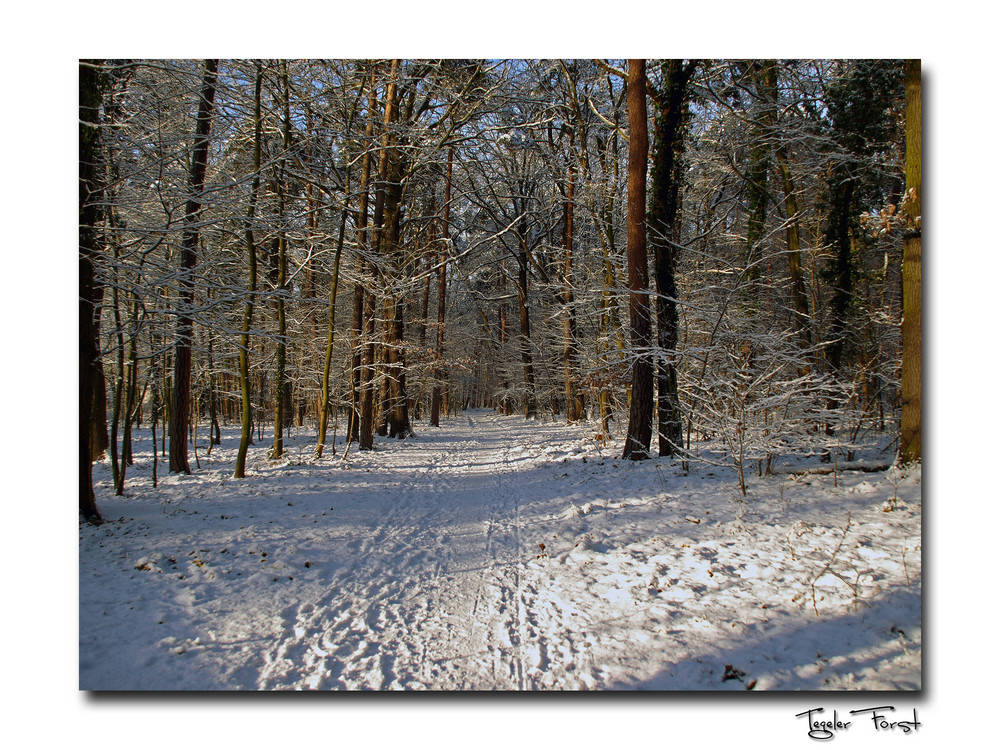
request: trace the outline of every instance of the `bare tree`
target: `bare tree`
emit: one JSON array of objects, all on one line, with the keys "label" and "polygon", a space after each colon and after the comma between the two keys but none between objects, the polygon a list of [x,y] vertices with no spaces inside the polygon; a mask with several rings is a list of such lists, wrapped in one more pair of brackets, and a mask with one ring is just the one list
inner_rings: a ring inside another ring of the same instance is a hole
[{"label": "bare tree", "polygon": [[207,166],[209,141],[218,67],[218,60],[211,59],[206,61],[202,87],[200,94],[190,174],[190,195],[187,201],[182,239],[180,291],[176,337],[173,392],[170,428],[170,472],[192,473],[188,461],[188,431],[190,407],[191,369],[191,340],[193,331],[194,273],[196,265],[199,234],[199,219],[202,209],[203,191]]},{"label": "bare tree", "polygon": [[245,477],[246,456],[252,439],[252,417],[251,384],[249,363],[250,351],[250,339],[257,286],[257,252],[253,229],[260,181],[262,128],[261,115],[261,100],[263,73],[261,64],[257,62],[254,83],[254,113],[253,158],[250,196],[244,228],[244,234],[248,261],[249,287],[245,301],[239,351],[239,362],[241,405],[241,437],[234,475],[237,479]]}]

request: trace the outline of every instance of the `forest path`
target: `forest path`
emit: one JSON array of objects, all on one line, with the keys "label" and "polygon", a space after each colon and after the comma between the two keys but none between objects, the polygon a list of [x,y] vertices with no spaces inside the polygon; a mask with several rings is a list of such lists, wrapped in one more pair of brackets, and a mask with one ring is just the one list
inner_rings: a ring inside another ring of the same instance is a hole
[{"label": "forest path", "polygon": [[348,564],[333,573],[320,595],[282,608],[283,633],[268,655],[256,687],[263,689],[381,689],[430,687],[452,689],[521,689],[525,688],[524,639],[527,600],[521,591],[524,565],[519,496],[507,456],[517,439],[509,423],[486,413],[464,414],[468,429],[425,436],[393,453],[364,492],[371,511],[367,534],[346,540]]}]

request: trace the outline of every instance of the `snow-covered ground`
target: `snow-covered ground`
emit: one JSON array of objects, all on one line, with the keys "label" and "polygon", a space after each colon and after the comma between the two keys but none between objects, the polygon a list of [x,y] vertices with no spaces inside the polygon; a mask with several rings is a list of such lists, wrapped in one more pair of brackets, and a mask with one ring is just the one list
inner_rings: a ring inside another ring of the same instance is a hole
[{"label": "snow-covered ground", "polygon": [[532,422],[475,410],[445,420],[439,430],[420,423],[415,441],[380,440],[374,453],[351,452],[312,460],[312,433],[293,434],[285,460],[266,460],[266,442],[253,446],[246,480],[231,479],[238,434],[230,429],[209,458],[200,434],[200,469],[190,476],[161,474],[159,488],[151,487],[149,432],[140,433],[124,499],[112,496],[108,463],[95,467],[103,526],[80,525],[79,685],[84,690],[291,690],[370,689],[439,690],[917,690],[921,688],[921,482],[919,467],[908,474],[852,472],[752,477],[746,499],[728,471],[694,464],[686,475],[677,461],[620,461],[620,442],[601,443],[590,425]]}]

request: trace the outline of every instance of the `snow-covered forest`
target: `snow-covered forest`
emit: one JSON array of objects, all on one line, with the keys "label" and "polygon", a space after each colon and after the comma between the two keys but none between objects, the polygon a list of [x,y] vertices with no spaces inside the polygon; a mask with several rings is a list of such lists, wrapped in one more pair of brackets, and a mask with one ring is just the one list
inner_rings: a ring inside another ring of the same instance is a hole
[{"label": "snow-covered forest", "polygon": [[79,684],[82,690],[920,690],[922,686],[921,363],[921,77],[919,60],[613,60],[113,60],[80,61]]}]

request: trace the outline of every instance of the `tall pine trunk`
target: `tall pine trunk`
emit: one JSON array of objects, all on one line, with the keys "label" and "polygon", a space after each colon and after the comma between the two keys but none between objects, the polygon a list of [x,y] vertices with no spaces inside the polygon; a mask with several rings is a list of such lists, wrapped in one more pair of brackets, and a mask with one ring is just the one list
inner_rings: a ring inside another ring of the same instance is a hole
[{"label": "tall pine trunk", "polygon": [[644,60],[628,60],[627,98],[629,115],[629,143],[627,205],[627,259],[629,290],[629,314],[632,366],[630,413],[623,458],[635,460],[648,458],[652,431],[653,379],[651,360],[652,337],[648,290],[649,286],[645,214],[648,142],[646,106],[646,77]]}]

